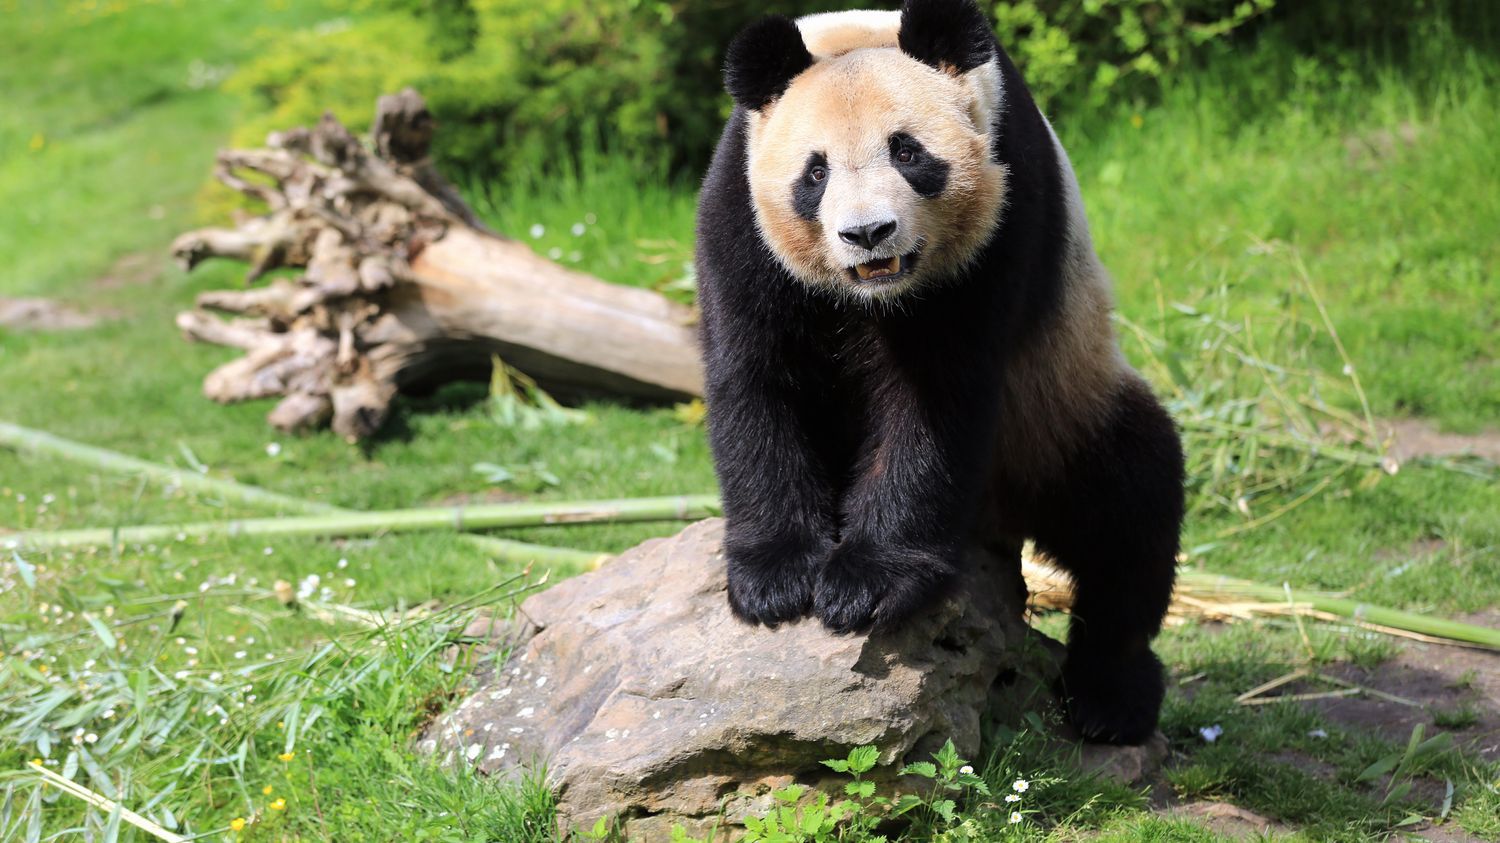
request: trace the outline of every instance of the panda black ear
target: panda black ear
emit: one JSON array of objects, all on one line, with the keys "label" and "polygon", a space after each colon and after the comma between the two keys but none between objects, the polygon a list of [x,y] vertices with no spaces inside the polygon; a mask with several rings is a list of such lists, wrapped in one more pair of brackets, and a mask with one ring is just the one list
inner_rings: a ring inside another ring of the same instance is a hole
[{"label": "panda black ear", "polygon": [[792,79],[812,65],[814,60],[804,43],[799,29],[791,18],[781,15],[772,15],[753,23],[738,34],[728,48],[724,71],[726,89],[740,106],[759,111],[785,92]]},{"label": "panda black ear", "polygon": [[902,51],[919,61],[946,72],[964,73],[983,65],[994,57],[993,30],[985,14],[973,0],[905,0],[902,6],[898,42]]}]

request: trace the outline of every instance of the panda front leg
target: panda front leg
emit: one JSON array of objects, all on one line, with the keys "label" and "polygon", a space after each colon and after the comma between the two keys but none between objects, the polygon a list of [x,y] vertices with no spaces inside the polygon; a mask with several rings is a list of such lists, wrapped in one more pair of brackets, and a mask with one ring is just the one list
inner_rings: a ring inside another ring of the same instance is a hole
[{"label": "panda front leg", "polygon": [[1131,379],[1124,387],[1108,424],[1070,460],[1062,486],[1039,503],[1034,534],[1038,548],[1072,575],[1075,595],[1062,683],[1071,721],[1088,741],[1138,745],[1156,730],[1165,690],[1163,666],[1150,648],[1171,600],[1184,502],[1181,442],[1170,418],[1144,384]]},{"label": "panda front leg", "polygon": [[786,376],[770,376],[771,367],[753,363],[760,356],[744,348],[726,350],[708,343],[708,429],[726,520],[725,549],[729,602],[736,616],[749,623],[772,626],[805,617],[811,609],[816,574],[833,545],[836,530],[833,494],[809,419],[808,392],[792,389]]},{"label": "panda front leg", "polygon": [[841,538],[821,570],[815,593],[815,613],[832,631],[845,632],[893,628],[957,585],[965,542],[969,539],[976,502],[991,449],[996,408],[980,398],[995,394],[977,377],[941,379],[928,372],[903,381],[894,366],[874,395],[870,428],[852,481],[841,498]]}]

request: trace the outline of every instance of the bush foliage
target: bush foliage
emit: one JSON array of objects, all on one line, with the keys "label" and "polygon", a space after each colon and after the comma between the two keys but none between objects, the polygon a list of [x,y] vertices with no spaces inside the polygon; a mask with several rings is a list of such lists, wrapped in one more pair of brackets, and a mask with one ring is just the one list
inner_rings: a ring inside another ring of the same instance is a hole
[{"label": "bush foliage", "polygon": [[[446,170],[491,178],[520,168],[544,168],[584,144],[596,144],[681,171],[701,170],[729,107],[718,73],[723,51],[734,32],[752,18],[771,11],[794,15],[866,5],[858,0],[791,0],[748,6],[735,0],[368,0],[331,0],[338,17],[281,41],[236,74],[229,84],[251,101],[250,115],[234,140],[257,144],[268,130],[311,122],[330,108],[357,128],[369,120],[375,96],[413,84],[425,95],[443,125],[436,152]],[[1149,98],[1164,77],[1212,44],[1224,43],[1278,14],[1309,50],[1323,44],[1325,31],[1340,40],[1400,32],[1409,22],[1450,5],[1449,0],[1381,1],[1353,16],[1343,3],[1276,4],[1276,0],[984,0],[1000,36],[1044,107],[1052,111],[1094,111],[1108,103]]]}]

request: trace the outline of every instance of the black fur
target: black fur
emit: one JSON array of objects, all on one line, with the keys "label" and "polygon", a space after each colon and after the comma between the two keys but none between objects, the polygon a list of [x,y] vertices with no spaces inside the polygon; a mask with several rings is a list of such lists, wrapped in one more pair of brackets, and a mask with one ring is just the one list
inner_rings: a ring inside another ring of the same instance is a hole
[{"label": "black fur", "polygon": [[907,0],[902,7],[898,43],[902,51],[921,62],[945,71],[967,72],[988,62],[995,54],[997,49],[989,21],[973,0]]},{"label": "black fur", "polygon": [[[904,134],[897,134],[890,139],[890,151],[892,164],[919,196],[930,199],[941,195],[946,188],[951,165],[939,157],[928,152],[916,139]],[[913,156],[911,162],[903,163],[896,157],[902,149],[910,151]]]},{"label": "black fur", "polygon": [[[828,182],[827,157],[821,153],[815,152],[810,155],[802,174],[792,186],[793,206],[795,212],[804,219],[811,221],[817,219],[821,203]],[[823,179],[815,179],[813,173],[818,168],[822,169]]]},{"label": "black fur", "polygon": [[750,110],[760,110],[784,93],[792,79],[812,65],[813,59],[802,40],[800,33],[793,19],[780,15],[771,15],[742,30],[731,43],[727,51],[724,72],[726,88],[737,104]]},{"label": "black fur", "polygon": [[[1016,547],[1031,536],[1076,578],[1078,599],[1063,678],[1074,720],[1090,739],[1138,743],[1154,730],[1163,689],[1161,666],[1148,647],[1169,601],[1182,509],[1182,455],[1173,425],[1149,391],[1131,381],[1120,383],[1109,419],[1054,478],[1012,478],[994,445],[1015,408],[1000,406],[1002,376],[1021,349],[1032,347],[1053,330],[1062,306],[1062,252],[1067,222],[1058,156],[1046,126],[1012,63],[989,35],[989,53],[998,57],[1006,94],[991,153],[1009,167],[1006,210],[992,238],[963,278],[926,288],[902,308],[853,307],[792,278],[760,238],[746,175],[745,106],[735,110],[721,138],[700,197],[697,258],[710,435],[727,518],[726,548],[731,606],[746,621],[773,625],[812,614],[838,631],[893,627],[962,583],[962,550],[976,540]],[[954,2],[913,3],[903,12],[919,22]],[[942,41],[930,26],[923,43]]]}]

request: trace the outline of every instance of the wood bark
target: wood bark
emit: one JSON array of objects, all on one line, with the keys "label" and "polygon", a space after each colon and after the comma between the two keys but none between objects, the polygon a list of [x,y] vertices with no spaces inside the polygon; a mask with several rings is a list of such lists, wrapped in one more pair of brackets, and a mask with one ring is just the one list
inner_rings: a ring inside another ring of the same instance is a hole
[{"label": "wood bark", "polygon": [[[386,419],[394,396],[458,379],[488,378],[495,355],[560,397],[611,396],[633,401],[676,401],[702,394],[702,373],[691,309],[647,290],[614,285],[547,260],[524,245],[487,229],[430,162],[433,121],[418,93],[410,89],[378,100],[371,151],[330,114],[315,127],[271,134],[265,149],[221,151],[215,177],[266,206],[266,214],[242,220],[233,228],[209,228],[182,234],[171,247],[179,263],[189,271],[208,258],[225,257],[248,262],[247,289],[202,293],[195,309],[178,315],[177,324],[189,339],[244,349],[244,354],[206,376],[203,391],[218,402],[281,397],[267,420],[287,431],[329,424],[352,442],[375,433]],[[260,286],[249,286],[282,267],[301,271]]]}]

